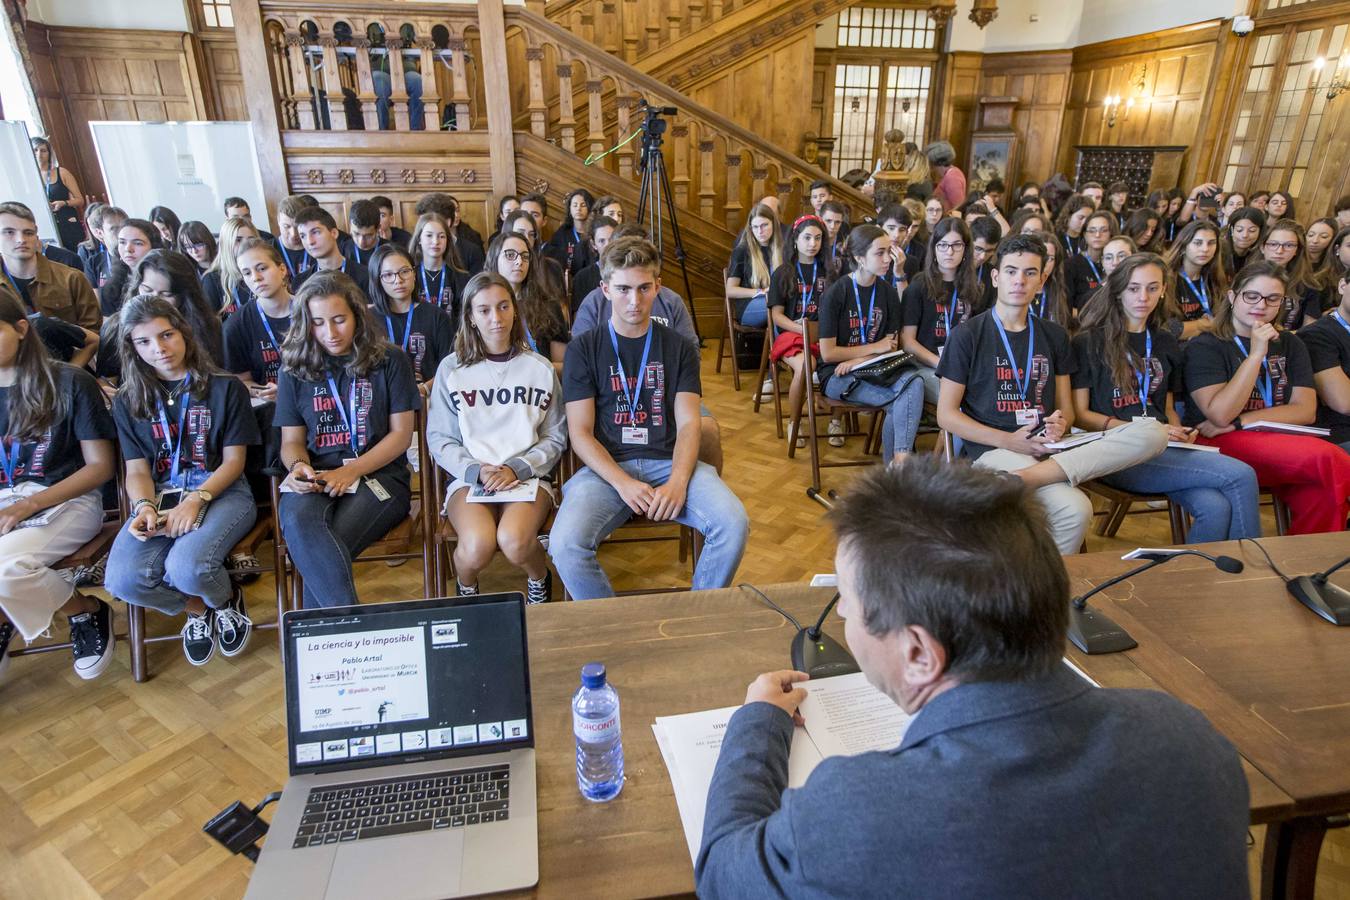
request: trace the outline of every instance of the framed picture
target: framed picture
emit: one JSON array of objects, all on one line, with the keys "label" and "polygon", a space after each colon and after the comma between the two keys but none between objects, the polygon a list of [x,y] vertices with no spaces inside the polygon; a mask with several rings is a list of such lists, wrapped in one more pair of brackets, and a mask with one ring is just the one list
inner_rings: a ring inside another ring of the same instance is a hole
[{"label": "framed picture", "polygon": [[990,181],[1000,178],[1007,185],[1015,168],[1015,154],[1017,147],[1017,135],[1011,132],[1001,131],[997,132],[977,132],[971,136],[971,152],[966,174],[969,189],[983,192]]}]

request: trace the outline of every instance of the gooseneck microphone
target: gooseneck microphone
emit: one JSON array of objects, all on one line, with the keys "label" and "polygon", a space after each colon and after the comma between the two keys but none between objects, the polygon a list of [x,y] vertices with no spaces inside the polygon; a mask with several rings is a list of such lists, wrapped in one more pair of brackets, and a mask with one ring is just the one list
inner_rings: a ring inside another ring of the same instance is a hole
[{"label": "gooseneck microphone", "polygon": [[823,632],[823,624],[841,597],[837,591],[813,625],[799,629],[792,639],[790,650],[793,669],[808,673],[812,679],[846,674],[861,671],[856,661],[844,646]]},{"label": "gooseneck microphone", "polygon": [[1295,599],[1317,615],[1336,625],[1350,625],[1350,591],[1327,581],[1330,575],[1350,563],[1350,556],[1318,574],[1300,576],[1286,580],[1286,589]]},{"label": "gooseneck microphone", "polygon": [[1087,601],[1093,596],[1130,578],[1182,556],[1196,556],[1210,561],[1220,570],[1230,574],[1240,573],[1244,567],[1241,561],[1229,556],[1213,556],[1198,550],[1175,548],[1158,549],[1140,548],[1122,557],[1128,559],[1143,559],[1146,563],[1110,579],[1071,600],[1068,639],[1082,652],[1091,655],[1119,652],[1138,647],[1137,643],[1125,630],[1104,614],[1087,606]]}]

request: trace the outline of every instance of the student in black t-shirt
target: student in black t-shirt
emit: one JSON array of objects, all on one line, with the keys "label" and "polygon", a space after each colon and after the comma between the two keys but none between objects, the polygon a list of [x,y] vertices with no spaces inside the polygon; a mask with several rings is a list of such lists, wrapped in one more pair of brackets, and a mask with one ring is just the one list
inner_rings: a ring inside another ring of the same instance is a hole
[{"label": "student in black t-shirt", "polygon": [[456,321],[460,311],[460,303],[464,288],[471,276],[464,268],[452,241],[447,221],[437,213],[424,213],[417,221],[411,238],[410,253],[416,268],[415,293],[419,302],[432,303]]},{"label": "student in black t-shirt", "polygon": [[[562,265],[542,252],[543,242],[540,237],[539,222],[544,216],[538,213],[538,203],[528,199],[521,209],[507,217],[502,233],[520,235],[529,243],[535,272],[534,277],[548,294],[566,300],[567,280]],[[484,260],[483,271],[493,271],[492,267]]]},{"label": "student in black t-shirt", "polygon": [[937,403],[939,383],[936,372],[943,348],[954,329],[980,310],[983,291],[977,278],[970,249],[972,238],[970,230],[961,219],[950,217],[939,220],[931,238],[925,268],[911,283],[904,293],[901,311],[901,347],[915,356],[923,383],[924,400],[929,403]]},{"label": "student in black t-shirt", "polygon": [[315,266],[309,272],[301,274],[296,290],[309,278],[318,272],[339,271],[347,276],[363,294],[369,282],[369,274],[365,266],[349,261],[339,249],[337,223],[329,212],[319,206],[310,206],[300,212],[294,220],[307,254],[314,260]]},{"label": "student in black t-shirt", "polygon": [[1101,262],[1101,254],[1106,244],[1116,233],[1116,220],[1113,214],[1105,210],[1096,210],[1088,217],[1083,230],[1083,244],[1079,252],[1070,259],[1066,268],[1069,291],[1070,306],[1076,314],[1105,280]]},{"label": "student in black t-shirt", "polygon": [[[224,359],[221,324],[205,297],[193,263],[188,257],[175,251],[160,249],[149,252],[135,267],[127,287],[128,297],[138,294],[159,294],[170,300],[183,315],[211,365],[216,366]],[[118,341],[114,334],[110,343],[115,347]]]},{"label": "student in black t-shirt", "polygon": [[277,380],[281,364],[281,348],[289,329],[293,296],[289,287],[289,278],[281,251],[273,244],[254,237],[242,244],[236,258],[246,283],[254,298],[227,321],[224,328],[224,368],[242,381],[253,398],[275,401]]},{"label": "student in black t-shirt", "polygon": [[260,239],[269,242],[275,242],[275,236],[255,224],[252,218],[251,209],[247,201],[236,195],[225,199],[222,205],[223,214],[226,219],[240,217],[252,226]]},{"label": "student in black t-shirt", "polygon": [[1078,255],[1085,248],[1085,238],[1083,233],[1088,217],[1096,210],[1096,205],[1091,199],[1080,194],[1072,194],[1060,209],[1055,223],[1055,230],[1070,255]]},{"label": "student in black t-shirt", "polygon": [[829,398],[888,408],[883,439],[883,460],[889,462],[898,454],[911,452],[923,408],[923,382],[917,369],[906,369],[889,385],[875,384],[858,378],[850,371],[880,355],[898,350],[901,323],[900,298],[883,277],[891,265],[890,238],[876,225],[861,225],[850,232],[845,245],[854,271],[834,283],[821,298],[819,313],[819,335],[821,366],[817,369],[822,390]]},{"label": "student in black t-shirt", "polygon": [[1194,452],[1185,448],[1193,445],[1198,432],[1182,426],[1174,401],[1184,390],[1181,347],[1166,326],[1171,314],[1165,294],[1169,283],[1165,262],[1152,252],[1128,256],[1115,267],[1103,287],[1082,310],[1082,331],[1072,339],[1078,367],[1073,377],[1076,426],[1089,431],[1107,431],[1123,427],[1139,419],[1153,419],[1166,426],[1171,444],[1159,457],[1100,477],[1101,482],[1118,489],[1140,494],[1164,494],[1183,506],[1194,519],[1187,535],[1190,543],[1260,537],[1257,474],[1242,461],[1218,454]]},{"label": "student in black t-shirt", "polygon": [[347,259],[356,264],[370,268],[372,255],[378,247],[386,243],[379,236],[380,213],[379,208],[373,201],[361,199],[352,203],[349,212],[349,226],[351,239],[344,252]]},{"label": "student in black t-shirt", "polygon": [[275,242],[282,255],[289,274],[292,290],[296,289],[305,273],[314,268],[314,262],[306,250],[300,236],[295,218],[310,205],[302,195],[292,195],[283,199],[277,206],[277,217],[279,229]]},{"label": "student in black t-shirt", "polygon": [[9,663],[8,648],[16,633],[32,642],[50,627],[53,616],[60,611],[69,618],[76,672],[83,678],[94,678],[108,666],[113,648],[112,611],[108,604],[76,590],[50,567],[91,540],[102,528],[103,514],[100,489],[113,475],[115,462],[114,429],[95,381],[87,372],[50,360],[17,299],[0,295],[0,469],[0,678]]},{"label": "student in black t-shirt", "polygon": [[1108,241],[1102,252],[1102,271],[1107,278],[1125,259],[1139,252],[1139,248],[1133,238],[1123,234],[1118,234]]},{"label": "student in black t-shirt", "polygon": [[382,242],[392,243],[405,249],[409,249],[412,239],[411,233],[395,225],[393,201],[388,196],[378,195],[370,197],[371,202],[375,203],[379,212],[378,236]]},{"label": "student in black t-shirt", "polygon": [[572,291],[571,298],[571,317],[574,321],[577,311],[586,297],[600,286],[599,257],[613,236],[620,224],[617,220],[598,214],[590,218],[587,235],[592,260],[591,264],[580,270],[571,280]]},{"label": "student in black t-shirt", "polygon": [[116,314],[125,298],[127,285],[138,262],[151,251],[163,247],[159,231],[152,223],[141,219],[129,219],[116,230],[116,251],[117,259],[112,266],[111,273],[98,289],[100,309],[106,318]]},{"label": "student in black t-shirt", "polygon": [[207,226],[202,222],[193,220],[184,223],[179,231],[179,239],[175,249],[192,259],[197,267],[199,277],[204,279],[214,263],[218,250],[218,245],[215,237]]},{"label": "student in black t-shirt", "polygon": [[1283,267],[1290,276],[1285,304],[1275,322],[1285,330],[1297,329],[1321,317],[1323,306],[1323,289],[1317,278],[1313,276],[1307,261],[1305,230],[1293,219],[1276,219],[1269,226],[1262,240],[1261,248],[1264,259]]},{"label": "student in black t-shirt", "polygon": [[[621,226],[625,221],[624,210],[621,202],[617,197],[606,195],[597,199],[593,208],[594,215],[609,218]],[[598,252],[595,256],[597,263],[599,256]]]},{"label": "student in black t-shirt", "polygon": [[1300,330],[1299,335],[1309,351],[1318,398],[1317,425],[1331,430],[1330,440],[1350,452],[1350,273],[1342,275],[1336,284],[1340,300],[1338,307]]},{"label": "student in black t-shirt", "polygon": [[594,261],[588,243],[585,238],[594,202],[593,196],[583,188],[576,188],[569,192],[565,199],[563,220],[543,249],[544,253],[561,265],[569,281]]},{"label": "student in black t-shirt", "polygon": [[764,327],[768,321],[767,293],[772,272],[782,264],[783,256],[782,237],[777,218],[772,208],[761,202],[753,207],[735,246],[727,271],[726,291],[733,303],[733,312],[738,322],[748,327]]},{"label": "student in black t-shirt", "polygon": [[525,326],[526,340],[531,350],[549,359],[561,370],[571,333],[564,315],[564,300],[547,287],[548,283],[539,276],[541,271],[539,251],[521,234],[510,232],[497,235],[489,242],[485,264],[488,271],[498,273],[511,284]]},{"label": "student in black t-shirt", "polygon": [[123,376],[113,408],[126,467],[126,492],[132,514],[115,540],[107,562],[105,585],[113,597],[169,615],[188,614],[181,636],[188,662],[202,666],[218,650],[227,657],[241,653],[252,631],[241,588],[234,585],[223,564],[229,551],[253,527],[258,509],[243,474],[247,449],[261,441],[246,390],[238,379],[215,370],[182,314],[164,298],[146,295],[129,299],[123,310],[120,342]]},{"label": "student in black t-shirt", "polygon": [[1047,445],[1059,441],[1072,426],[1074,413],[1071,380],[1076,368],[1066,331],[1059,326],[1028,313],[1041,285],[1046,249],[1037,236],[1013,234],[999,243],[993,279],[997,297],[994,307],[957,327],[949,338],[937,371],[942,382],[938,405],[938,424],[964,443],[960,451],[982,467],[1014,473],[1032,487],[1046,511],[1052,534],[1062,554],[1078,553],[1093,512],[1092,502],[1075,485],[1156,457],[1166,447],[1167,431],[1157,422],[1134,422],[1112,431],[1100,440],[1055,453]]},{"label": "student in black t-shirt", "polygon": [[981,292],[981,297],[976,306],[981,309],[991,304],[993,293],[991,274],[993,256],[999,243],[1005,232],[999,220],[991,216],[981,216],[968,223],[972,240],[969,254]]},{"label": "student in black t-shirt", "polygon": [[414,295],[416,271],[414,261],[409,253],[392,245],[386,245],[376,249],[371,259],[371,278],[367,293],[371,298],[372,313],[378,329],[382,328],[389,340],[409,357],[421,395],[426,398],[440,361],[454,350],[455,325],[441,308],[435,304],[417,302]]},{"label": "student in black t-shirt", "polygon": [[367,309],[364,293],[342,273],[323,272],[306,281],[293,302],[294,321],[283,345],[283,367],[278,382],[274,424],[282,428],[281,461],[289,473],[282,486],[279,514],[290,556],[304,579],[304,607],[356,605],[351,560],[405,519],[410,507],[410,481],[405,456],[413,437],[415,418],[421,401],[407,356],[397,352],[384,338]]},{"label": "student in black t-shirt", "polygon": [[1308,351],[1298,336],[1273,325],[1284,303],[1289,281],[1284,268],[1264,260],[1247,266],[1236,276],[1232,288],[1216,306],[1211,329],[1188,342],[1185,349],[1185,380],[1189,395],[1183,421],[1200,429],[1202,440],[1253,467],[1262,486],[1269,488],[1290,507],[1290,534],[1344,531],[1350,508],[1350,455],[1335,445],[1313,436],[1248,429],[1255,421],[1311,426],[1317,415],[1315,382]]},{"label": "student in black t-shirt", "polygon": [[1172,332],[1180,341],[1188,341],[1209,328],[1212,323],[1213,309],[1224,293],[1226,281],[1219,255],[1219,228],[1212,223],[1204,220],[1193,220],[1179,231],[1176,240],[1164,258],[1175,283],[1179,319],[1168,324]]},{"label": "student in black t-shirt", "polygon": [[454,252],[455,266],[472,275],[482,270],[484,259],[483,239],[470,225],[461,219],[458,201],[452,195],[442,192],[433,192],[421,196],[416,205],[416,212],[419,217],[428,213],[440,215],[448,225],[450,244]]},{"label": "student in black t-shirt", "polygon": [[633,514],[656,521],[677,521],[701,531],[705,541],[693,578],[693,589],[721,588],[731,584],[744,551],[749,523],[743,506],[710,465],[698,461],[700,431],[698,350],[693,343],[650,318],[660,286],[660,254],[650,242],[628,237],[609,244],[601,258],[604,291],[613,311],[607,324],[582,333],[568,346],[562,380],[570,439],[583,467],[567,481],[549,540],[549,553],[568,591],[576,600],[612,596],[613,590],[595,555],[598,545]]},{"label": "student in black t-shirt", "polygon": [[[1034,234],[1045,243],[1047,254],[1042,280],[1042,286],[1031,306],[1030,312],[1039,317],[1053,322],[1069,332],[1075,325],[1069,305],[1066,269],[1068,254],[1059,238],[1051,232],[1043,231]],[[994,296],[992,285],[987,296]]]},{"label": "student in black t-shirt", "polygon": [[901,295],[922,269],[924,262],[924,253],[911,253],[910,243],[916,238],[919,228],[910,212],[901,203],[891,203],[883,207],[879,212],[875,223],[881,227],[891,239],[892,264],[885,278]]},{"label": "student in black t-shirt", "polygon": [[97,292],[107,280],[111,277],[117,254],[117,232],[128,219],[126,212],[117,207],[106,205],[101,208],[97,220],[98,228],[94,233],[98,241],[98,246],[94,248],[86,255],[84,274]]},{"label": "student in black t-shirt", "polygon": [[256,228],[247,220],[241,217],[235,217],[226,220],[222,226],[217,254],[210,268],[202,278],[203,291],[211,307],[221,319],[226,319],[250,300],[250,294],[238,261],[238,254],[245,241],[262,239]]},{"label": "student in black t-shirt", "polygon": [[[806,321],[817,321],[820,302],[829,285],[829,268],[824,255],[825,225],[816,216],[808,215],[797,219],[789,236],[787,258],[772,274],[768,294],[768,303],[775,335],[770,354],[772,362],[784,361],[793,372],[789,389],[787,413],[792,422],[798,422],[805,394],[805,358],[803,352]],[[794,437],[797,447],[805,447],[806,435],[799,434]],[[832,431],[842,431],[842,425],[832,419]]]}]

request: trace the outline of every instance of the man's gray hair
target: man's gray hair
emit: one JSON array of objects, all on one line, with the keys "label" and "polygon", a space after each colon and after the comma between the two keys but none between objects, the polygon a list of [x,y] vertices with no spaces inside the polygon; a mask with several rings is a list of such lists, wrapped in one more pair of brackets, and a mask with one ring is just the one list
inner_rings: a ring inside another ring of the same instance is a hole
[{"label": "man's gray hair", "polygon": [[931,143],[926,147],[924,152],[930,164],[942,166],[950,166],[955,163],[956,153],[952,144],[946,141],[936,141]]}]

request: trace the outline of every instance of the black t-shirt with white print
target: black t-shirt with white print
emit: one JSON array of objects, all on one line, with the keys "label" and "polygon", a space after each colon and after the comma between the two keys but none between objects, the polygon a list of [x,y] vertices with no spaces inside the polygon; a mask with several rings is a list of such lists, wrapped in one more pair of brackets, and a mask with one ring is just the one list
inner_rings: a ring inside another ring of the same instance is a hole
[{"label": "black t-shirt with white print", "polygon": [[1176,279],[1177,295],[1182,314],[1183,321],[1191,321],[1203,318],[1207,315],[1202,297],[1208,303],[1211,313],[1218,298],[1217,293],[1206,281],[1204,277],[1188,280],[1182,272],[1178,272]]},{"label": "black t-shirt with white print", "polygon": [[263,385],[276,382],[281,363],[280,348],[289,330],[290,317],[265,317],[272,332],[270,337],[263,321],[264,314],[256,301],[251,301],[225,322],[223,338],[226,370],[232,373],[247,373],[255,384]]},{"label": "black t-shirt with white print", "polygon": [[[1053,413],[1063,398],[1056,397],[1056,377],[1075,374],[1076,364],[1066,330],[1052,322],[1030,315],[1027,328],[1006,334],[1015,361],[1009,361],[995,320],[996,310],[989,310],[956,327],[947,342],[937,372],[940,377],[966,386],[961,408],[964,413],[983,425],[1012,433],[1023,427],[1017,420],[1018,410],[1036,409],[1041,419]],[[975,459],[991,448],[968,440],[963,443],[963,455]],[[1033,350],[1030,377],[1025,397],[1020,392],[1020,381],[1026,378],[1025,369],[1029,350]],[[1035,347],[1029,348],[1033,326]]]},{"label": "black t-shirt with white print", "polygon": [[[870,288],[859,288],[853,276],[846,276],[835,282],[822,297],[819,313],[819,337],[822,341],[828,338],[834,339],[837,347],[848,347],[877,342],[884,336],[898,333],[901,326],[900,298],[894,289],[884,280],[876,279]],[[818,370],[820,383],[823,387],[833,374],[837,365],[822,363]],[[863,317],[869,318],[864,334]]]},{"label": "black t-shirt with white print", "polygon": [[1106,276],[1102,262],[1093,260],[1084,252],[1083,254],[1071,256],[1067,263],[1066,272],[1069,288],[1069,302],[1072,310],[1081,310],[1103,282]]},{"label": "black t-shirt with white print", "polygon": [[341,272],[346,275],[354,282],[368,302],[369,278],[369,273],[366,267],[353,262],[344,257],[341,267],[333,270],[324,270],[314,267],[300,274],[295,281],[295,290],[298,291],[299,287],[311,278],[317,273],[322,271]]},{"label": "black t-shirt with white print", "polygon": [[[739,278],[739,285],[744,288],[753,288],[753,271],[748,243],[742,241],[735,246],[728,267],[727,278]],[[771,248],[757,243],[751,238],[760,251],[766,271],[772,272],[772,263]],[[734,313],[738,321],[750,301],[750,297],[733,298]]]},{"label": "black t-shirt with white print", "polygon": [[[168,387],[174,395],[174,403],[163,403],[163,421],[157,411],[147,418],[133,417],[125,397],[119,394],[112,405],[123,459],[149,459],[152,477],[157,485],[166,485],[170,481],[175,447],[179,453],[180,479],[171,486],[193,489],[202,485],[222,463],[224,447],[258,445],[261,440],[247,390],[239,379],[231,375],[212,374],[206,394],[199,399],[183,389],[183,381]],[[168,423],[168,436],[164,430],[164,421]],[[180,438],[180,421],[183,433]]]},{"label": "black t-shirt with white print", "polygon": [[[1147,332],[1127,333],[1129,357],[1136,373],[1123,391],[1117,386],[1103,351],[1105,337],[1100,329],[1081,332],[1071,340],[1078,367],[1072,378],[1072,388],[1089,390],[1089,409],[1099,414],[1127,421],[1146,415],[1166,425],[1166,396],[1169,391],[1178,397],[1184,390],[1183,358],[1180,345],[1172,334],[1163,329],[1153,328]],[[1147,412],[1140,401],[1145,376],[1149,382]]]},{"label": "black t-shirt with white print", "polygon": [[[1187,394],[1183,423],[1189,426],[1197,425],[1206,418],[1190,395],[1197,389],[1226,383],[1232,380],[1250,350],[1250,340],[1242,337],[1223,339],[1205,332],[1187,342],[1184,357],[1185,383]],[[1267,407],[1263,394],[1268,374],[1273,407],[1289,403],[1295,387],[1315,388],[1313,370],[1308,351],[1299,337],[1291,332],[1282,332],[1269,345],[1262,370],[1242,411],[1260,410]]]},{"label": "black t-shirt with white print", "polygon": [[[675,331],[654,320],[650,323],[651,343],[645,371],[640,381],[637,374],[647,337],[629,338],[616,334],[623,367],[637,406],[636,417],[630,417],[629,403],[622,388],[609,325],[602,324],[581,334],[568,344],[562,376],[564,402],[593,399],[595,403],[595,437],[616,462],[632,459],[672,459],[677,435],[673,406],[677,393],[701,393],[697,347]],[[631,425],[645,429],[645,443],[623,441],[623,431]]]},{"label": "black t-shirt with white print", "polygon": [[[1350,326],[1345,325],[1350,319],[1343,319],[1338,312],[1331,312],[1303,328],[1298,334],[1309,353],[1313,374],[1338,367],[1350,377]],[[1317,425],[1331,430],[1330,440],[1339,444],[1350,442],[1350,415],[1337,412],[1322,402],[1319,395]]]},{"label": "black t-shirt with white print", "polygon": [[[392,414],[420,409],[421,401],[408,357],[402,352],[389,354],[366,375],[353,378],[336,363],[327,370],[337,385],[338,398],[333,397],[326,376],[314,381],[303,380],[283,367],[278,379],[274,427],[304,426],[306,430],[306,444],[312,467],[320,471],[339,468],[345,459],[354,457],[350,434],[336,403],[341,403],[346,416],[351,417],[353,395],[355,399],[356,450],[363,454],[389,434]],[[387,475],[408,483],[407,461],[400,455],[375,474],[382,478]]]},{"label": "black t-shirt with white print", "polygon": [[799,321],[803,316],[812,321],[817,320],[820,302],[828,286],[828,267],[822,260],[809,263],[782,264],[772,273],[768,295],[768,308],[781,307],[788,318]]},{"label": "black t-shirt with white print", "polygon": [[919,343],[930,352],[938,353],[948,339],[948,319],[953,330],[972,315],[973,298],[962,297],[957,293],[954,282],[944,281],[939,296],[933,297],[929,292],[926,278],[917,278],[905,291],[902,299],[901,314],[903,327],[917,327],[916,337]]},{"label": "black t-shirt with white print", "polygon": [[382,328],[392,344],[404,350],[413,365],[414,375],[418,382],[426,381],[434,376],[442,359],[453,351],[455,327],[447,314],[433,304],[414,302],[409,313],[390,313],[386,315],[372,308],[371,314],[378,328]]},{"label": "black t-shirt with white print", "polygon": [[[79,441],[88,440],[113,440],[116,436],[116,429],[95,379],[87,372],[62,363],[56,363],[56,389],[59,395],[66,398],[65,415],[52,423],[40,440],[20,442],[13,483],[35,482],[47,487],[55,484],[75,473],[85,464]],[[9,457],[14,454],[14,438],[9,434],[10,400],[14,386],[0,387],[0,432],[3,436],[4,451]],[[0,470],[0,488],[12,487],[7,478]]]},{"label": "black t-shirt with white print", "polygon": [[471,277],[470,273],[448,266],[434,272],[426,270],[419,265],[414,267],[415,273],[415,300],[432,303],[448,315],[456,328],[462,312],[461,305],[464,289]]}]

